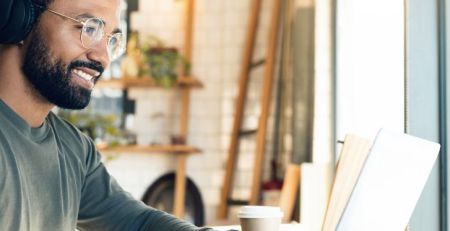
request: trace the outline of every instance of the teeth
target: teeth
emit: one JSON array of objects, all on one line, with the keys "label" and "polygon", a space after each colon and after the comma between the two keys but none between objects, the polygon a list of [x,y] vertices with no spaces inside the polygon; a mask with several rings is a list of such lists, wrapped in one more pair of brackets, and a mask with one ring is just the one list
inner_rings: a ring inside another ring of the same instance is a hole
[{"label": "teeth", "polygon": [[93,76],[83,71],[77,69],[73,71],[74,73],[88,81],[91,81],[93,78]]}]

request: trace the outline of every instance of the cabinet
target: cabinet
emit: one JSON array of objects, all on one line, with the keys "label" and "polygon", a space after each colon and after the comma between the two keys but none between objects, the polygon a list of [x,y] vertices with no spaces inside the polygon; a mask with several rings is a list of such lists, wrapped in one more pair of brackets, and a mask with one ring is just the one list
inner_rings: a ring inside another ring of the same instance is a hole
[{"label": "cabinet", "polygon": [[[111,148],[100,149],[101,152],[115,152],[138,153],[166,153],[169,155],[175,155],[177,162],[175,173],[176,173],[174,203],[174,207],[173,214],[178,217],[183,217],[184,213],[184,202],[186,186],[186,165],[187,157],[191,154],[199,153],[201,151],[197,148],[189,145],[162,145],[148,146],[131,145],[127,146],[122,146]],[[177,90],[181,91],[181,108],[180,119],[180,135],[186,140],[188,129],[190,90],[194,88],[201,88],[203,85],[199,80],[192,76],[184,76],[179,77],[173,89],[167,90]],[[102,80],[97,83],[97,88],[117,88],[121,89],[140,88],[153,88],[157,87],[151,77],[142,77],[138,78],[117,79],[107,80]],[[191,60],[192,32],[193,18],[194,0],[186,0],[185,31],[183,54],[188,60]]]}]

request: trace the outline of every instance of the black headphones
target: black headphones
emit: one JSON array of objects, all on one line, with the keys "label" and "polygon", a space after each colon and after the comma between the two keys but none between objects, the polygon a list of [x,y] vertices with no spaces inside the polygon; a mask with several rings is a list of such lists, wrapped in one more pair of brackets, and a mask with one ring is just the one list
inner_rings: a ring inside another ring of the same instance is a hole
[{"label": "black headphones", "polygon": [[0,44],[11,44],[18,43],[24,39],[28,35],[40,14],[44,8],[37,0],[0,0]]}]

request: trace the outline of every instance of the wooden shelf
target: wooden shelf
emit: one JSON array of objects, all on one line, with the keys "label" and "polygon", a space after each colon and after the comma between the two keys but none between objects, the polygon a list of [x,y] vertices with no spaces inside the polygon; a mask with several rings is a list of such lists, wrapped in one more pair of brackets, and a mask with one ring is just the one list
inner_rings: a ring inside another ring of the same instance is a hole
[{"label": "wooden shelf", "polygon": [[188,154],[199,153],[202,151],[201,150],[195,147],[187,145],[153,145],[145,146],[133,145],[129,145],[127,146],[120,146],[108,148],[100,148],[99,151],[102,152],[110,152],[143,153],[162,153],[183,154]]},{"label": "wooden shelf", "polygon": [[[152,78],[148,76],[140,76],[142,77],[130,78],[111,79],[105,80],[101,80],[97,82],[96,87],[99,88],[117,88],[121,89],[132,88],[164,88],[160,86],[157,86]],[[198,79],[188,76],[183,77],[179,77],[173,87],[182,87],[201,88],[204,86]]]}]

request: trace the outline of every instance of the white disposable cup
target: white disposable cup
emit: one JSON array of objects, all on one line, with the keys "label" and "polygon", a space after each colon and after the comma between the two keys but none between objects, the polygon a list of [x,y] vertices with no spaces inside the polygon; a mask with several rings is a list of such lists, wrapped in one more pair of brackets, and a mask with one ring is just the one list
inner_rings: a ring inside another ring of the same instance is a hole
[{"label": "white disposable cup", "polygon": [[265,206],[243,206],[240,211],[238,215],[241,225],[242,231],[278,231],[280,226],[283,215],[282,211],[279,207]]}]

